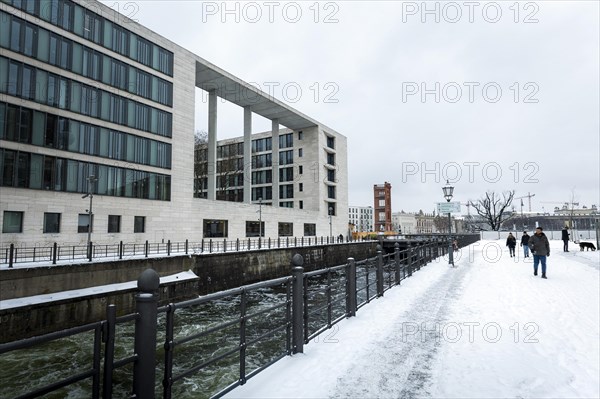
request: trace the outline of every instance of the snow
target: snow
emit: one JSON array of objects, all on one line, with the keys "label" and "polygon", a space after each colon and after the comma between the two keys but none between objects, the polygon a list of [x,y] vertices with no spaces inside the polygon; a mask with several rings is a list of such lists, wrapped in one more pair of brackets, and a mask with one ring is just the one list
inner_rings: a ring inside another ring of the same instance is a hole
[{"label": "snow", "polygon": [[423,397],[444,398],[596,398],[600,397],[600,252],[562,252],[562,240],[551,241],[551,255],[548,259],[548,280],[533,275],[532,258],[525,258],[517,247],[517,257],[510,258],[503,239],[482,241],[463,249],[454,269],[443,260],[435,261],[357,312],[357,316],[344,320],[304,347],[304,353],[286,357],[229,393],[226,398],[403,398]]},{"label": "snow", "polygon": [[[38,304],[88,296],[128,290],[137,288],[137,281],[129,281],[129,282],[91,287],[83,289],[72,290],[40,295],[4,300],[0,301],[0,310],[10,309]],[[183,272],[167,276],[160,277],[160,285],[176,281],[185,281],[197,279],[197,275],[191,271]]]}]

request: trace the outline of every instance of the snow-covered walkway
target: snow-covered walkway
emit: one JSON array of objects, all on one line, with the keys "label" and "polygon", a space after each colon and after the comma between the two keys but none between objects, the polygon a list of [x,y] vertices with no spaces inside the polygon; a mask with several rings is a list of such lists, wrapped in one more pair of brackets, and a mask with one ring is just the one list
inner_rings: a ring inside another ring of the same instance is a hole
[{"label": "snow-covered walkway", "polygon": [[304,353],[284,358],[229,394],[233,398],[407,398],[422,397],[445,398],[600,398],[600,252],[562,252],[562,241],[551,241],[552,252],[548,260],[548,280],[533,276],[532,258],[523,259],[520,250],[517,258],[510,258],[503,241],[481,241],[463,249],[454,269],[442,260],[431,263],[377,300],[358,311],[357,316],[343,321],[304,347]]}]

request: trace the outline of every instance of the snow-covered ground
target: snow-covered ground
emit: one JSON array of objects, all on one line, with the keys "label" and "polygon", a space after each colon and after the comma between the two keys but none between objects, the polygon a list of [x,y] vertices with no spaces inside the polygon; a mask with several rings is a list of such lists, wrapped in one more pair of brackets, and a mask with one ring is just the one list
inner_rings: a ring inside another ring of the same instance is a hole
[{"label": "snow-covered ground", "polygon": [[228,394],[230,398],[406,398],[422,397],[447,398],[600,398],[600,252],[562,252],[562,241],[551,241],[552,252],[548,260],[548,280],[533,276],[532,258],[524,259],[518,247],[516,258],[510,258],[503,240],[481,241],[463,249],[456,268],[451,268],[443,260],[431,263],[377,300],[358,311],[357,316],[343,321],[304,347],[304,353],[286,357]]}]

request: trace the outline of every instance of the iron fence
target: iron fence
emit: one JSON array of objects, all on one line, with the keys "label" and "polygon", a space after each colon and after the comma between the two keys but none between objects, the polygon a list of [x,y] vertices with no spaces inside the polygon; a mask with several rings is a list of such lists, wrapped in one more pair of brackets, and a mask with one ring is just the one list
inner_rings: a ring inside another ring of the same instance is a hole
[{"label": "iron fence", "polygon": [[6,265],[10,268],[19,263],[39,263],[56,264],[60,262],[89,261],[104,259],[120,260],[135,257],[142,257],[216,253],[265,249],[278,249],[353,242],[352,238],[340,239],[331,237],[279,237],[275,239],[269,238],[252,238],[231,240],[223,239],[203,239],[197,242],[187,240],[179,242],[168,240],[164,242],[123,243],[101,244],[91,242],[90,245],[61,245],[54,243],[50,246],[20,246],[12,244],[1,249],[3,256],[0,265]]},{"label": "iron fence", "polygon": [[[153,398],[161,390],[156,378],[157,368],[162,375],[162,398],[178,397],[186,387],[182,382],[200,373],[209,373],[211,368],[218,368],[228,379],[226,383],[214,387],[210,395],[219,397],[245,382],[262,370],[285,356],[303,351],[303,345],[345,318],[354,316],[357,310],[385,292],[443,253],[447,243],[440,241],[422,242],[401,251],[397,243],[393,253],[384,254],[379,245],[376,256],[357,262],[349,257],[348,263],[304,274],[302,257],[296,254],[292,260],[292,275],[212,294],[191,300],[158,307],[159,276],[150,268],[139,277],[136,298],[136,313],[116,318],[116,305],[108,305],[106,320],[46,335],[0,345],[0,357],[62,338],[93,332],[93,349],[87,365],[74,365],[72,375],[25,392],[13,393],[12,397],[35,398],[64,388],[83,380],[91,379],[90,396],[94,398],[123,397],[123,392],[115,393],[115,372],[120,371],[119,378],[121,387],[129,374],[129,383],[125,383],[133,392],[133,397]],[[117,326],[132,325],[134,330],[131,334],[117,334]],[[216,304],[227,306],[225,313],[216,313],[210,308]],[[127,367],[133,367],[133,373],[127,373]],[[119,341],[121,350],[115,349]]]}]

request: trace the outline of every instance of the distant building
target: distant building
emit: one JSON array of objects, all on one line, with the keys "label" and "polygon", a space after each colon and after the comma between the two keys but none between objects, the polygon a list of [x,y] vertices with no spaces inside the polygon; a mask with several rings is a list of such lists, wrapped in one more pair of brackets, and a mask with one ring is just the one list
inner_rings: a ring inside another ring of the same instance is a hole
[{"label": "distant building", "polygon": [[378,184],[374,185],[374,219],[375,217],[374,226],[376,232],[385,231],[392,231],[391,190],[391,184],[387,182],[383,184]]},{"label": "distant building", "polygon": [[416,224],[416,234],[434,233],[438,232],[435,226],[434,222],[435,214],[431,214],[425,213],[420,209],[419,213],[415,214]]},{"label": "distant building", "polygon": [[402,211],[400,212],[392,213],[392,223],[394,231],[396,231],[402,234],[415,234],[417,231],[417,221],[414,213],[407,213]]},{"label": "distant building", "polygon": [[353,232],[372,232],[374,227],[373,212],[373,208],[369,206],[368,207],[354,206],[349,206],[349,222],[353,227]]}]

